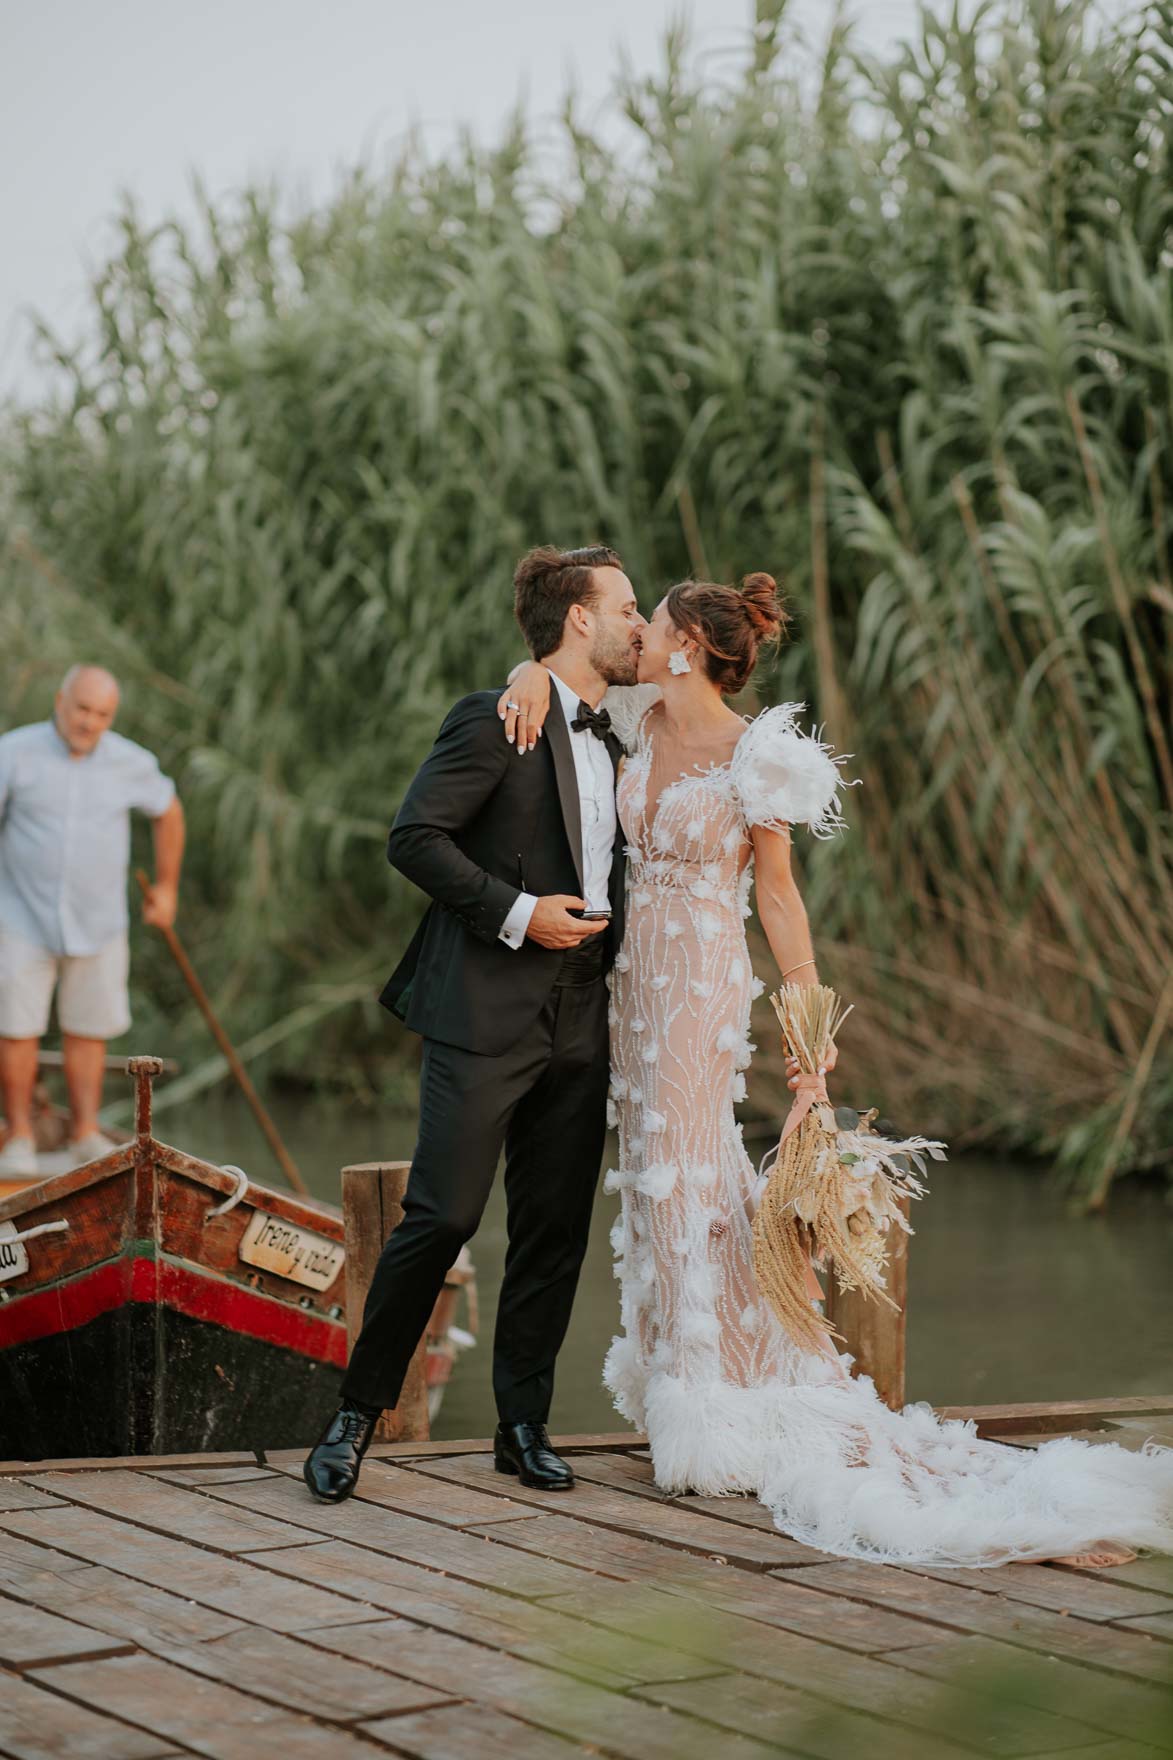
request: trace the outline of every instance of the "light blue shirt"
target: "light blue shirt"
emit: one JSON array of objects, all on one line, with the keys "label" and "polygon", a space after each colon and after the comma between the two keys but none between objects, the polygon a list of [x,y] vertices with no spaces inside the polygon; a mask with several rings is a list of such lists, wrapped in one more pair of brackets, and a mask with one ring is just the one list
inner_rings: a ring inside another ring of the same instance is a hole
[{"label": "light blue shirt", "polygon": [[88,956],[101,950],[128,928],[127,883],[130,848],[130,810],[137,809],[156,819],[167,810],[175,796],[175,787],[149,751],[112,731],[105,732],[89,755],[74,758],[52,720],[17,728],[0,737],[0,928],[58,956]]}]

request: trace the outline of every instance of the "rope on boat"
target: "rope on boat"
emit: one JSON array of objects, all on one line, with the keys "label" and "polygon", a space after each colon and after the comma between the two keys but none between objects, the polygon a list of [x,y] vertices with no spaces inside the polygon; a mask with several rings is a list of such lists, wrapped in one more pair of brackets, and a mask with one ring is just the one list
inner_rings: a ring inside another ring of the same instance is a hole
[{"label": "rope on boat", "polygon": [[45,1234],[68,1231],[70,1226],[70,1222],[64,1218],[36,1225],[30,1229],[0,1236],[0,1242],[6,1243],[13,1242],[22,1242]]},{"label": "rope on boat", "polygon": [[222,1203],[207,1210],[204,1221],[227,1213],[236,1207],[246,1194],[249,1184],[249,1177],[240,1167],[233,1164],[223,1164],[219,1170],[235,1175],[237,1183],[235,1189]]}]

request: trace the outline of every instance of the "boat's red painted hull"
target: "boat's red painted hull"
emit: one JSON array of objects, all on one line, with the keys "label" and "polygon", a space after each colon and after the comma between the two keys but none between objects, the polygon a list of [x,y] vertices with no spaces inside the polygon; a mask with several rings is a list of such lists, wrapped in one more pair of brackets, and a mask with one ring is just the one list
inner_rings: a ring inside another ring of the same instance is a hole
[{"label": "boat's red painted hull", "polygon": [[[346,1353],[341,1216],[332,1208],[250,1184],[243,1200],[223,1214],[208,1214],[234,1192],[235,1177],[146,1137],[96,1162],[0,1201],[0,1219],[22,1232],[47,1222],[66,1221],[68,1230],[40,1235],[1,1256],[27,1255],[27,1269],[0,1276],[0,1458],[32,1458],[296,1445],[310,1441],[335,1402]],[[332,1282],[322,1291],[241,1258],[247,1227],[259,1210],[274,1218],[275,1227],[313,1236],[338,1263]]]}]

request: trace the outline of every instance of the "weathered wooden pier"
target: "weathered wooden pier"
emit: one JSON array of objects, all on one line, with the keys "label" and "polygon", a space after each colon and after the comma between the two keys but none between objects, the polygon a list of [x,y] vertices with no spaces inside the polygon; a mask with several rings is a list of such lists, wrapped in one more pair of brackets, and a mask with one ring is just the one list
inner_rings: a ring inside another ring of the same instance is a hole
[{"label": "weathered wooden pier", "polygon": [[[385,1752],[434,1760],[547,1760],[584,1752],[635,1760],[749,1760],[777,1753],[857,1760],[958,1760],[976,1755],[1132,1760],[1173,1751],[1173,1559],[1147,1559],[1096,1574],[1054,1566],[1012,1566],[993,1571],[921,1571],[839,1562],[780,1536],[755,1500],[661,1495],[638,1436],[561,1438],[580,1480],[572,1494],[541,1495],[495,1473],[486,1442],[377,1444],[353,1501],[336,1508],[314,1505],[300,1480],[301,1453],[0,1464],[0,1754],[26,1760],[156,1760],[187,1753],[223,1760],[355,1760]],[[1086,1406],[993,1408],[973,1413],[982,1431],[1024,1448],[1065,1430],[1140,1448],[1149,1437],[1173,1444],[1173,1401],[1133,1399]]]},{"label": "weathered wooden pier", "polygon": [[[488,1442],[429,1442],[422,1344],[398,1410],[387,1416],[353,1500],[337,1508],[314,1503],[300,1478],[304,1449],[0,1463],[0,1760],[163,1760],[192,1753],[213,1760],[346,1760],[388,1752],[421,1760],[544,1760],[585,1752],[625,1760],[752,1760],[777,1753],[819,1760],[958,1760],[976,1755],[1133,1760],[1173,1751],[1173,1559],[1144,1558],[1101,1572],[1038,1564],[987,1571],[916,1570],[842,1562],[781,1536],[755,1499],[665,1495],[656,1488],[643,1438],[633,1434],[555,1439],[579,1477],[571,1494],[538,1494],[495,1472]],[[1059,1433],[1141,1449],[1150,1439],[1173,1446],[1173,1398],[951,1410],[988,1435],[1025,1449]],[[343,1170],[347,1326],[353,1338],[375,1258],[401,1212],[406,1163]],[[892,1406],[904,1401],[904,1315],[832,1294],[831,1316]],[[155,1142],[150,1130],[148,1060],[141,1060],[136,1155],[145,1163],[196,1169],[207,1218],[205,1185],[234,1181]],[[898,1241],[889,1283],[903,1310],[907,1242]]]}]

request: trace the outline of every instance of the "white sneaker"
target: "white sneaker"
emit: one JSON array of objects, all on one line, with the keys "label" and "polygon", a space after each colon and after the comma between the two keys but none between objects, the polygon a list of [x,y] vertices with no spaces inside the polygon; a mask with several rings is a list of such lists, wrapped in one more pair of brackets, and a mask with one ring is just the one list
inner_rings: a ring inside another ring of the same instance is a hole
[{"label": "white sneaker", "polygon": [[65,1147],[70,1160],[71,1167],[77,1168],[99,1159],[115,1150],[117,1145],[98,1130],[81,1139],[69,1141]]},{"label": "white sneaker", "polygon": [[0,1152],[0,1176],[28,1177],[35,1176],[39,1172],[35,1144],[31,1137],[10,1137]]}]

